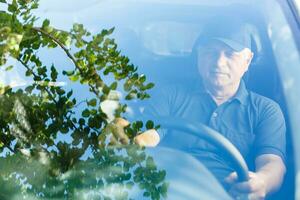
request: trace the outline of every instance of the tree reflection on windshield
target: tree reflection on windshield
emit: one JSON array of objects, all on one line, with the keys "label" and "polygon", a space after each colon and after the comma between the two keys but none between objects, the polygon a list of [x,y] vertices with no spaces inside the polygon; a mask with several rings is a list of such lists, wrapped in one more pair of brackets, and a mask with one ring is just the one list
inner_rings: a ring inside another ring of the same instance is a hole
[{"label": "tree reflection on windshield", "polygon": [[102,149],[95,153],[93,158],[88,159],[84,161],[80,161],[65,173],[54,175],[55,165],[60,164],[56,161],[46,164],[36,159],[17,154],[1,159],[1,199],[67,199],[129,199],[131,194],[139,190],[143,191],[143,196],[153,199],[159,199],[163,196],[166,197],[168,185],[164,180],[166,175],[166,171],[157,169],[153,158],[149,156],[141,149],[135,146],[124,148],[120,148]]},{"label": "tree reflection on windshield", "polygon": [[[114,144],[108,141],[101,144],[101,139],[107,140],[102,134],[110,135],[114,134],[114,130],[108,128],[113,122],[101,108],[101,103],[112,98],[112,93],[116,91],[124,91],[125,100],[148,98],[147,90],[152,88],[155,84],[146,82],[146,76],[137,73],[137,69],[126,56],[121,55],[114,40],[110,36],[115,28],[104,30],[97,34],[93,35],[80,24],[74,24],[70,31],[59,30],[50,25],[50,21],[45,19],[40,27],[36,26],[38,18],[32,15],[32,10],[38,8],[38,0],[26,1],[19,0],[10,2],[0,1],[5,9],[0,12],[0,65],[8,71],[19,66],[24,69],[26,77],[32,80],[26,87],[17,89],[10,85],[1,85],[0,108],[0,149],[2,156],[0,160],[0,181],[2,186],[0,190],[1,200],[13,199],[129,199],[134,191],[141,190],[143,196],[153,199],[159,199],[166,196],[168,185],[165,181],[166,172],[157,168],[153,158],[147,155],[144,149],[133,144],[133,139],[142,129],[144,125],[140,122],[133,122],[125,127],[125,133],[130,140],[125,144],[117,138]],[[65,58],[58,58],[71,60],[73,67],[69,70],[64,70],[55,64],[56,57],[49,67],[39,55],[40,50],[57,49],[62,50],[65,54]],[[84,90],[74,92],[72,89],[68,89],[57,83],[68,78],[75,85],[86,86]],[[121,103],[119,98],[113,97],[118,105],[113,114],[113,118],[121,118],[127,106]],[[8,66],[7,59],[13,59],[19,63],[15,66]],[[151,121],[146,128],[156,128]],[[110,77],[111,82],[104,81],[105,76]],[[84,93],[89,94],[87,99],[80,95]],[[69,140],[62,140],[60,136],[67,136]]]}]

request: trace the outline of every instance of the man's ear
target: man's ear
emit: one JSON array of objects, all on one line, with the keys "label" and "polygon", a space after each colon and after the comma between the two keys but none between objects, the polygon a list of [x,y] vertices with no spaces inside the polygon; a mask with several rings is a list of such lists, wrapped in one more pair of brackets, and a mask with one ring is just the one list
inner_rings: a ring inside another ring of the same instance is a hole
[{"label": "man's ear", "polygon": [[253,57],[254,57],[254,53],[250,50],[250,54],[249,54],[247,62],[248,62],[248,67],[252,61]]},{"label": "man's ear", "polygon": [[245,58],[246,62],[246,71],[247,71],[249,67],[254,56],[254,54],[250,49],[246,48],[243,50],[243,54]]}]

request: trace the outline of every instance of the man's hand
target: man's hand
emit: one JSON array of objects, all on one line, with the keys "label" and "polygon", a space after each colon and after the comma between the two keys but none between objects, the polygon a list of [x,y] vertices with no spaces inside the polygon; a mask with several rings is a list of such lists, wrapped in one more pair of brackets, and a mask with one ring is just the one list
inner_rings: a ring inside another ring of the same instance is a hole
[{"label": "man's hand", "polygon": [[249,173],[249,180],[246,182],[238,182],[237,180],[237,176],[236,172],[232,172],[225,180],[226,184],[227,183],[231,186],[229,192],[231,196],[238,200],[239,199],[243,199],[240,197],[244,197],[247,196],[249,200],[264,200],[267,194],[267,187],[266,182],[263,176],[258,173],[250,172]]},{"label": "man's hand", "polygon": [[[111,122],[111,123],[107,125],[103,132],[99,137],[99,144],[101,147],[110,146],[128,145],[130,140],[129,139],[124,130],[124,128],[130,124],[128,121],[122,118],[116,118],[116,119]],[[134,138],[134,142],[139,146],[152,147],[156,146],[159,142],[160,139],[158,134],[156,130],[155,129],[151,129],[141,133]]]},{"label": "man's hand", "polygon": [[159,143],[160,139],[159,135],[155,129],[150,129],[138,135],[134,138],[134,142],[140,146],[153,147],[154,147]]},{"label": "man's hand", "polygon": [[240,183],[237,182],[237,174],[235,173],[230,174],[225,180],[231,187],[230,192],[234,198],[239,199],[238,197],[248,195],[248,199],[253,200],[262,200],[268,195],[278,190],[283,182],[284,175],[286,170],[285,165],[281,157],[273,154],[263,154],[255,158],[256,172],[249,172],[249,181]]},{"label": "man's hand", "polygon": [[110,146],[125,145],[129,144],[129,139],[127,135],[125,133],[124,128],[129,125],[129,122],[126,120],[122,118],[116,118],[110,123],[109,123],[103,131],[98,138],[100,147]]}]

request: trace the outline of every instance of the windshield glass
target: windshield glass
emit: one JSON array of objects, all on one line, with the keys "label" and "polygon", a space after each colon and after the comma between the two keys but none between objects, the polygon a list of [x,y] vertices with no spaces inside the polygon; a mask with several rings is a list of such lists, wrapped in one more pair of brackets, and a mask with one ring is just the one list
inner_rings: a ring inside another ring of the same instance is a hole
[{"label": "windshield glass", "polygon": [[296,9],[298,13],[299,16],[299,14],[300,1],[299,0],[295,0],[294,2]]},{"label": "windshield glass", "polygon": [[266,155],[272,155],[279,164],[278,179],[269,182],[281,188],[277,195],[281,197],[288,193],[293,196],[294,165],[291,136],[297,128],[296,115],[292,110],[299,110],[300,106],[296,102],[297,94],[292,92],[299,80],[290,77],[298,73],[299,55],[291,27],[277,1],[243,1],[239,0],[213,1],[179,0],[173,1],[153,0],[59,1],[1,1],[0,23],[1,105],[0,115],[1,181],[4,185],[1,199],[186,199],[231,199],[238,197],[231,190],[231,183],[225,180],[232,172],[238,172],[234,180],[249,181],[261,166],[256,163],[264,163]]}]

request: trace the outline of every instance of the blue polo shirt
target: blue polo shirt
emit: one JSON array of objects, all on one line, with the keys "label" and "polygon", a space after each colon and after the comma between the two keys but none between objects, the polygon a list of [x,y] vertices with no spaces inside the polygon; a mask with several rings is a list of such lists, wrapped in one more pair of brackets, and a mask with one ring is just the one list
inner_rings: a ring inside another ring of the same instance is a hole
[{"label": "blue polo shirt", "polygon": [[[280,156],[284,162],[285,158],[285,134],[286,130],[284,117],[278,104],[272,100],[255,93],[247,90],[242,80],[236,95],[228,101],[218,106],[207,92],[201,88],[196,89],[186,88],[179,86],[171,86],[160,89],[153,93],[150,100],[145,105],[142,111],[143,116],[155,121],[155,116],[172,116],[184,119],[195,121],[205,124],[223,135],[233,143],[241,153],[253,171],[255,157],[264,154],[274,154]],[[225,155],[213,146],[200,138],[178,131],[169,131],[162,128],[159,132],[161,139],[160,145],[183,150],[193,155],[211,170],[214,175],[221,181],[230,173],[234,170]]]}]

